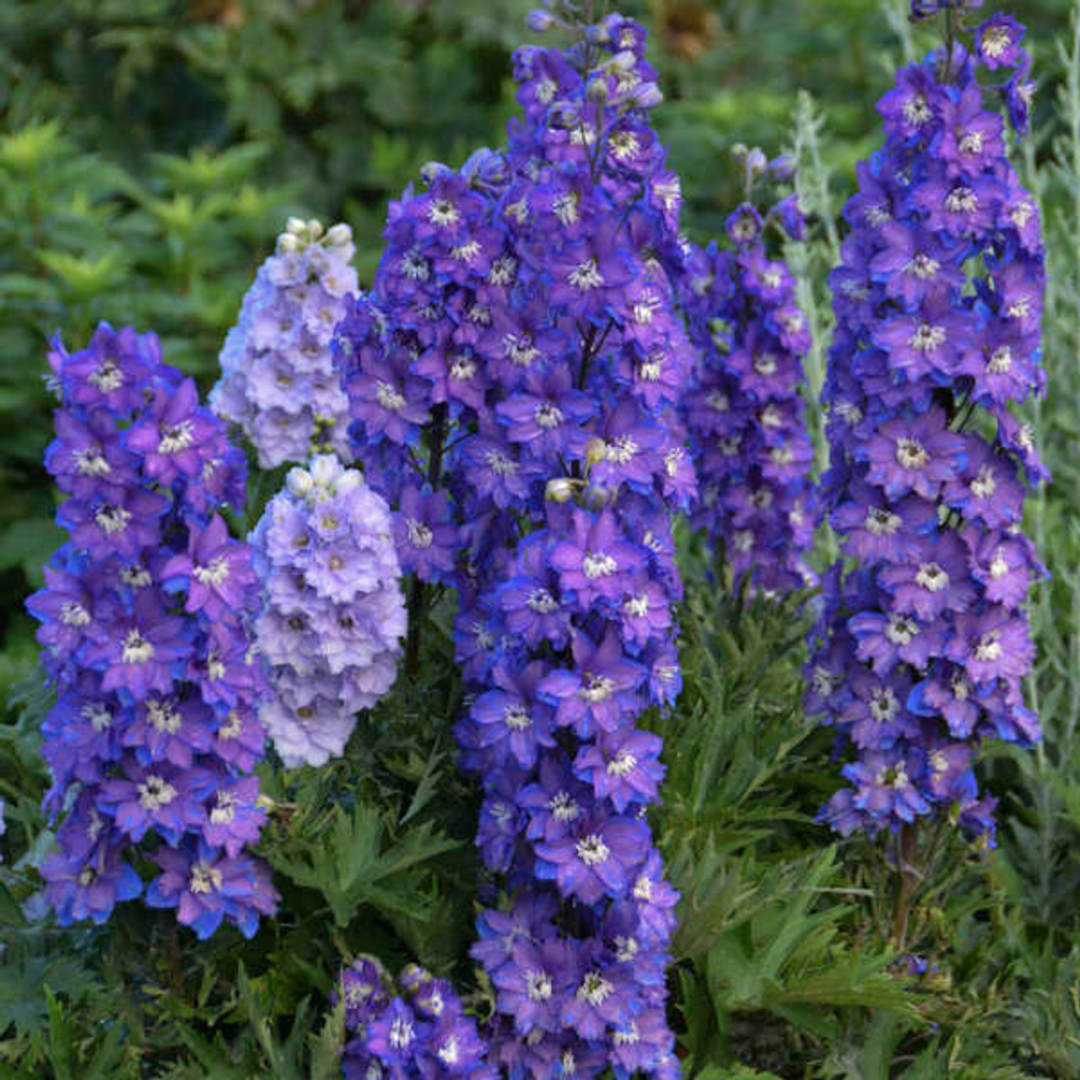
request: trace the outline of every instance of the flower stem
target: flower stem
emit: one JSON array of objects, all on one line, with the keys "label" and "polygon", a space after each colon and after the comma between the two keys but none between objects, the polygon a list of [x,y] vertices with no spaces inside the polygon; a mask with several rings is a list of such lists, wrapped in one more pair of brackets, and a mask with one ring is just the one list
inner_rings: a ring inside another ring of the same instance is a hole
[{"label": "flower stem", "polygon": [[891,936],[898,950],[903,950],[905,941],[909,916],[920,876],[915,864],[918,849],[917,830],[915,824],[907,824],[902,827],[898,841],[897,871],[899,878],[894,904]]}]

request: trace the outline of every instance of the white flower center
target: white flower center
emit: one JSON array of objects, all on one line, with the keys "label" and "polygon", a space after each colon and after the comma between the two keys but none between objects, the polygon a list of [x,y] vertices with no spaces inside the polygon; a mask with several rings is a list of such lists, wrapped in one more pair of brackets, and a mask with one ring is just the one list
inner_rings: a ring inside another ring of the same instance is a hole
[{"label": "white flower center", "polygon": [[706,404],[713,410],[719,413],[723,413],[729,410],[730,406],[730,400],[726,394],[718,390],[714,390],[706,397]]},{"label": "white flower center", "polygon": [[97,703],[83,705],[80,711],[82,716],[89,721],[95,733],[100,733],[110,727],[113,719],[112,714],[105,706]]},{"label": "white flower center", "polygon": [[452,247],[450,251],[451,257],[456,261],[465,263],[472,262],[481,253],[481,247],[480,242],[474,239],[470,239],[466,243]]},{"label": "white flower center", "polygon": [[605,700],[610,697],[615,687],[614,682],[608,677],[591,673],[586,676],[586,682],[578,692],[580,696],[591,703],[597,703]]},{"label": "white flower center", "polygon": [[194,432],[192,423],[187,419],[174,426],[160,429],[160,436],[158,450],[160,454],[173,454],[181,452],[189,448],[194,443]]},{"label": "white flower center", "polygon": [[174,702],[169,699],[161,699],[151,698],[146,701],[146,720],[156,730],[163,733],[174,734],[179,730],[182,724],[182,716],[175,707]]},{"label": "white flower center", "polygon": [[375,387],[376,401],[383,408],[392,411],[398,411],[406,405],[406,399],[394,386],[384,381],[378,380]]},{"label": "white flower center", "polygon": [[999,547],[996,552],[993,560],[990,565],[989,570],[990,575],[993,579],[998,580],[1007,575],[1009,571],[1009,566],[1003,555],[1002,551]]},{"label": "white flower center", "polygon": [[647,594],[640,594],[640,595],[626,599],[623,605],[625,611],[630,617],[639,618],[646,616],[649,610],[649,600]]},{"label": "white flower center", "polygon": [[583,293],[603,286],[604,281],[595,258],[589,258],[573,269],[568,276],[568,282]]},{"label": "white flower center", "polygon": [[577,222],[579,216],[578,211],[580,197],[578,191],[571,191],[556,197],[552,205],[553,212],[563,226],[568,226]]},{"label": "white flower center", "polygon": [[877,723],[886,723],[892,721],[899,711],[899,701],[890,687],[880,687],[873,690],[869,704],[869,710],[872,717]]},{"label": "white flower center", "polygon": [[895,645],[908,645],[919,633],[919,627],[910,619],[902,615],[892,614],[885,629],[885,635],[889,641]]},{"label": "white flower center", "polygon": [[156,653],[153,644],[143,637],[139,629],[133,628],[126,635],[122,649],[122,661],[127,664],[139,664],[148,662]]},{"label": "white flower center", "polygon": [[188,889],[195,894],[206,894],[220,889],[222,884],[222,875],[220,870],[200,860],[193,866]]},{"label": "white flower center", "polygon": [[960,137],[957,144],[960,152],[964,154],[980,154],[983,150],[983,134],[979,131],[964,131]]},{"label": "white flower center", "polygon": [[220,585],[229,578],[230,570],[228,562],[224,556],[217,556],[206,566],[197,566],[193,568],[192,574],[202,584],[215,586]]},{"label": "white flower center", "polygon": [[945,200],[945,209],[951,213],[974,213],[978,207],[978,197],[974,190],[965,186],[958,186],[949,192]]},{"label": "white flower center", "polygon": [[455,358],[455,359],[449,370],[449,374],[452,379],[463,381],[470,379],[475,375],[477,369],[475,363],[470,357],[461,355]]},{"label": "white flower center", "polygon": [[946,332],[943,327],[933,326],[927,323],[921,323],[909,340],[909,345],[915,350],[926,353],[931,352],[946,341]]},{"label": "white flower center", "polygon": [[651,879],[643,875],[636,880],[633,891],[634,898],[647,903],[652,901],[652,895],[653,883]]},{"label": "white flower center", "polygon": [[933,593],[940,592],[948,586],[950,578],[947,572],[937,562],[921,563],[915,578],[916,584]]},{"label": "white flower center", "polygon": [[995,662],[1003,656],[1003,648],[999,640],[999,632],[995,630],[983,635],[975,649],[975,658],[981,662]]},{"label": "white flower center", "polygon": [[530,1000],[538,1002],[547,1000],[552,996],[553,988],[551,977],[545,971],[529,970],[525,974],[527,996]]},{"label": "white flower center", "polygon": [[559,609],[559,604],[547,588],[539,588],[532,591],[526,601],[526,605],[533,611],[540,614],[547,614]]},{"label": "white flower center", "polygon": [[433,542],[433,532],[429,526],[415,519],[409,518],[406,522],[406,532],[410,545],[416,548],[425,549],[431,546]]},{"label": "white flower center", "polygon": [[401,259],[400,266],[402,273],[412,281],[427,281],[430,272],[427,261],[417,250],[413,249],[405,254]]},{"label": "white flower center", "polygon": [[607,763],[606,771],[608,775],[620,778],[624,778],[636,769],[639,760],[631,753],[621,749],[614,758]]},{"label": "white flower center", "polygon": [[444,198],[440,198],[432,201],[428,209],[428,217],[433,224],[442,227],[456,223],[460,218],[460,212],[450,200]]},{"label": "white flower center", "polygon": [[507,355],[513,364],[520,366],[529,366],[540,354],[540,350],[535,347],[532,336],[526,332],[519,335],[506,334],[504,338],[504,344]]},{"label": "white flower center", "polygon": [[902,109],[905,120],[911,127],[921,127],[932,119],[933,114],[924,95],[920,91],[907,99]]},{"label": "white flower center", "polygon": [[399,1017],[394,1019],[391,1025],[389,1035],[389,1041],[392,1047],[399,1050],[407,1047],[412,1041],[414,1037],[414,1027],[407,1019]]},{"label": "white flower center", "polygon": [[582,563],[582,569],[587,579],[592,580],[614,574],[618,567],[615,559],[604,552],[595,553],[590,551],[585,553]]},{"label": "white flower center", "polygon": [[227,792],[218,792],[215,806],[209,815],[211,823],[217,825],[228,825],[233,822],[236,810],[236,804],[233,795]]},{"label": "white flower center", "polygon": [[629,434],[618,435],[612,442],[605,444],[605,455],[608,460],[620,465],[624,465],[630,462],[639,450],[639,446]]},{"label": "white flower center", "polygon": [[515,277],[517,264],[516,260],[509,256],[502,256],[493,263],[489,275],[489,279],[494,286],[507,286]]},{"label": "white flower center", "polygon": [[485,459],[489,467],[496,476],[502,477],[511,476],[517,473],[519,466],[517,462],[510,458],[501,451],[492,449],[486,453]]},{"label": "white flower center", "polygon": [[112,359],[106,359],[97,370],[88,376],[88,381],[103,393],[109,393],[124,385],[125,379],[122,372]]},{"label": "white flower center", "polygon": [[940,263],[928,255],[919,252],[905,265],[905,272],[923,281],[933,279],[937,274],[940,268]]},{"label": "white flower center", "polygon": [[991,59],[996,59],[1003,55],[1011,43],[1011,37],[1006,28],[1000,25],[989,28],[982,37],[981,46],[983,54]]},{"label": "white flower center", "polygon": [[969,485],[969,489],[976,498],[982,500],[991,497],[996,489],[996,482],[992,468],[988,465],[983,465],[976,477]]},{"label": "white flower center", "polygon": [[88,625],[91,621],[91,616],[81,604],[75,601],[65,601],[61,607],[60,616],[62,622],[67,626],[82,627]]},{"label": "white flower center", "polygon": [[76,469],[80,475],[98,477],[106,475],[111,472],[111,467],[96,446],[76,451],[73,455]]},{"label": "white flower center", "polygon": [[123,507],[106,504],[99,508],[95,514],[95,521],[99,528],[107,535],[114,535],[125,530],[132,516],[132,512]]},{"label": "white flower center", "polygon": [[578,998],[586,1001],[594,1007],[600,1006],[614,991],[614,986],[597,972],[593,971],[586,974],[576,993]]},{"label": "white flower center", "polygon": [[220,739],[227,741],[238,737],[242,731],[242,722],[239,713],[235,710],[230,710],[221,726],[219,728],[217,734]]},{"label": "white flower center", "polygon": [[635,1021],[631,1020],[626,1029],[616,1029],[613,1035],[613,1041],[616,1046],[636,1044],[639,1040],[639,1034]]},{"label": "white flower center", "polygon": [[535,407],[534,418],[538,426],[545,430],[552,430],[560,425],[564,418],[561,410],[551,402],[542,402]]},{"label": "white flower center", "polygon": [[531,718],[529,713],[521,704],[515,704],[505,707],[503,715],[503,721],[510,730],[519,731],[528,728],[531,724]]},{"label": "white flower center", "polygon": [[553,818],[560,823],[570,822],[576,820],[580,813],[580,807],[568,792],[559,791],[548,801],[547,806]]},{"label": "white flower center", "polygon": [[171,803],[177,795],[177,790],[163,778],[156,775],[149,775],[137,787],[139,794],[139,802],[144,808],[153,812]]},{"label": "white flower center", "polygon": [[998,375],[1007,373],[1011,370],[1013,363],[1013,358],[1011,348],[1007,345],[1002,345],[995,350],[987,364],[986,369],[988,373]]},{"label": "white flower center", "polygon": [[930,458],[928,453],[923,446],[917,439],[910,437],[900,437],[896,442],[895,459],[904,469],[914,469],[921,468],[929,462]]}]

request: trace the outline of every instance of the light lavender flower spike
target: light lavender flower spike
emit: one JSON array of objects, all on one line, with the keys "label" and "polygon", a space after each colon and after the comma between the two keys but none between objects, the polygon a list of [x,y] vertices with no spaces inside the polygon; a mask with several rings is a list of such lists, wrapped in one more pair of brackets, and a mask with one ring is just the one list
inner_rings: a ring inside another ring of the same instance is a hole
[{"label": "light lavender flower spike", "polygon": [[304,468],[291,469],[284,489],[271,500],[251,537],[257,571],[265,584],[264,605],[256,622],[257,644],[269,665],[275,696],[260,710],[260,716],[286,766],[319,765],[342,753],[355,725],[357,711],[374,706],[393,684],[407,624],[390,512],[384,500],[368,487],[359,471],[345,468],[333,455],[318,455]]},{"label": "light lavender flower spike", "polygon": [[260,468],[269,469],[288,462],[304,462],[312,452],[333,452],[345,461],[352,460],[347,435],[347,403],[332,361],[330,342],[335,327],[345,313],[348,298],[359,293],[357,275],[350,263],[355,253],[350,227],[339,223],[324,231],[319,221],[290,218],[285,231],[278,238],[274,254],[263,263],[241,306],[238,323],[228,332],[220,357],[222,376],[209,396],[214,411],[239,425],[258,452]]}]

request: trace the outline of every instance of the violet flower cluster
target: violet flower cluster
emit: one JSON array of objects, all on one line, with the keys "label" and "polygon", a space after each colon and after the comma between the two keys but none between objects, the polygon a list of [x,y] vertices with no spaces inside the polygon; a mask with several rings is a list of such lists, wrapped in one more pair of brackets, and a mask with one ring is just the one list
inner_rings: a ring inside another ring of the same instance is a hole
[{"label": "violet flower cluster", "polygon": [[506,152],[478,151],[459,172],[437,165],[426,169],[427,189],[391,206],[386,249],[372,290],[339,327],[337,348],[355,422],[356,455],[395,509],[402,568],[458,590],[457,651],[469,692],[468,712],[456,728],[465,767],[481,779],[485,792],[478,841],[486,866],[503,875],[509,899],[481,915],[476,955],[486,967],[498,998],[489,1059],[514,1077],[646,1072],[667,1077],[679,1070],[665,1016],[665,968],[677,894],[667,882],[644,815],[662,780],[661,738],[635,726],[648,707],[672,702],[680,685],[673,606],[682,594],[670,528],[673,510],[688,507],[696,486],[676,408],[694,356],[678,317],[674,283],[684,270],[677,232],[681,194],[646,112],[660,100],[640,25],[615,15],[585,31],[568,52],[529,47],[514,56],[524,119],[512,122]]},{"label": "violet flower cluster", "polygon": [[194,381],[162,362],[157,337],[101,324],[84,350],[69,354],[57,339],[49,356],[61,402],[55,414],[57,436],[46,452],[46,465],[66,497],[57,518],[71,536],[45,566],[46,586],[26,603],[38,621],[43,664],[58,698],[43,725],[43,752],[54,778],[44,804],[52,816],[67,813],[56,835],[60,851],[44,860],[45,895],[62,926],[87,918],[104,923],[117,902],[140,896],[144,885],[132,861],[141,840],[155,839],[150,858],[162,871],[145,890],[148,905],[177,909],[177,919],[206,938],[226,919],[251,937],[261,915],[273,914],[278,899],[266,867],[244,850],[257,841],[266,816],[252,768],[263,752],[263,734],[254,709],[264,683],[250,655],[244,620],[257,603],[258,586],[246,544],[230,538],[220,508],[241,508],[245,489],[245,457],[229,444],[222,423],[200,404]]},{"label": "violet flower cluster", "polygon": [[349,1036],[342,1059],[344,1080],[496,1080],[498,1073],[484,1062],[487,1046],[480,1038],[475,1020],[466,1014],[460,999],[447,980],[437,979],[419,965],[409,965],[399,974],[397,992],[391,979],[374,958],[360,957],[341,972],[340,989],[333,994],[335,1004],[342,999],[345,1004],[345,1024]]},{"label": "violet flower cluster", "polygon": [[341,753],[356,724],[356,711],[373,706],[393,685],[407,621],[389,509],[383,499],[368,487],[359,471],[345,467],[332,455],[315,456],[307,467],[289,471],[284,489],[271,500],[250,538],[257,572],[265,588],[263,606],[254,626],[259,650],[269,665],[274,694],[263,703],[259,715],[284,763],[291,768],[304,763],[317,766]]},{"label": "violet flower cluster", "polygon": [[[878,104],[886,130],[885,146],[858,167],[859,190],[844,210],[852,230],[842,246],[843,263],[831,276],[838,325],[826,388],[832,465],[826,480],[831,519],[852,569],[835,565],[824,580],[824,611],[815,635],[809,707],[837,730],[852,752],[843,772],[848,782],[823,809],[821,817],[840,832],[892,830],[930,815],[942,816],[992,843],[994,799],[980,798],[971,766],[981,739],[992,736],[1027,746],[1039,739],[1038,717],[1024,705],[1020,681],[1032,666],[1034,650],[1023,605],[1031,581],[1045,572],[1021,527],[1025,485],[1047,478],[1028,429],[1010,408],[1044,389],[1040,342],[1044,257],[1037,207],[1007,159],[1004,123],[986,97],[1001,92],[1015,128],[1024,131],[1030,98],[1019,24],[998,15],[980,27],[973,52],[959,45],[900,71],[895,87]],[[1017,74],[991,92],[978,82],[978,71],[1004,65],[1017,67]]]},{"label": "violet flower cluster", "polygon": [[350,227],[338,223],[324,233],[319,221],[292,219],[277,240],[275,253],[261,265],[255,281],[244,298],[238,322],[228,333],[220,357],[223,374],[209,397],[215,413],[237,423],[257,451],[260,468],[270,469],[287,462],[303,463],[312,452],[336,453],[348,462],[347,402],[333,364],[330,345],[335,326],[344,314],[348,297],[358,291],[356,272],[350,264],[355,252]]},{"label": "violet flower cluster", "polygon": [[[727,220],[731,249],[691,247],[679,293],[690,336],[699,353],[694,375],[683,405],[701,497],[689,519],[730,568],[736,589],[748,574],[754,587],[769,593],[791,592],[815,581],[804,559],[817,523],[816,498],[810,474],[814,455],[799,391],[804,382],[802,362],[811,342],[806,319],[795,299],[795,281],[782,260],[770,257],[765,240],[766,224],[773,220],[796,240],[803,236],[803,222],[794,196],[786,196],[763,217],[751,202],[743,203]],[[791,176],[787,158],[779,158],[768,168],[760,149],[744,155],[749,187],[767,168],[780,177]]]}]

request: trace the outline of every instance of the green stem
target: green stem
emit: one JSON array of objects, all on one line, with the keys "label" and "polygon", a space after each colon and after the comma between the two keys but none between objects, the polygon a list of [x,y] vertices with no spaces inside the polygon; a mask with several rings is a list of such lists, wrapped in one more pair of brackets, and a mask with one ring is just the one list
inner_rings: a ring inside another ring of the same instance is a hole
[{"label": "green stem", "polygon": [[917,890],[919,874],[914,865],[918,849],[918,842],[916,826],[912,824],[902,826],[898,844],[897,871],[899,878],[894,904],[891,936],[898,950],[902,950],[904,946],[911,907]]}]

